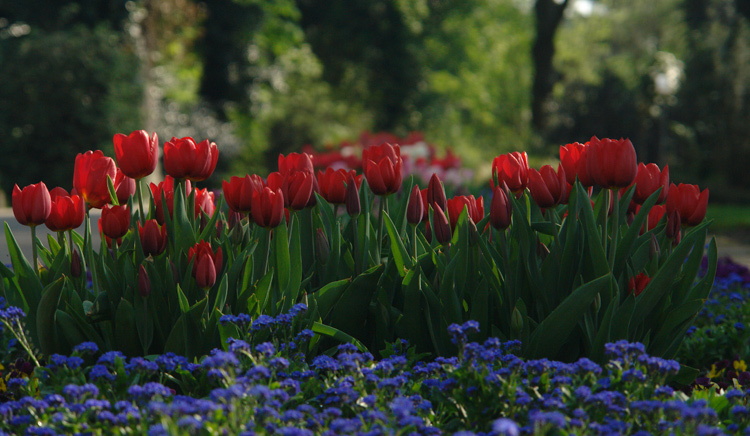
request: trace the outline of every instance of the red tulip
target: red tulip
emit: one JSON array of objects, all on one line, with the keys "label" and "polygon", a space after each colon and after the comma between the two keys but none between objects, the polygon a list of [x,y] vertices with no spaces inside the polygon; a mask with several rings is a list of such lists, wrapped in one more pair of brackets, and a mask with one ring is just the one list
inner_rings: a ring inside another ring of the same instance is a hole
[{"label": "red tulip", "polygon": [[259,226],[267,228],[272,228],[278,226],[281,222],[284,212],[284,196],[280,189],[273,190],[266,186],[263,190],[254,192],[252,200],[252,217],[254,222]]},{"label": "red tulip", "polygon": [[[420,194],[422,198],[423,212],[423,216],[422,221],[427,221],[428,225],[427,231],[429,235],[429,206],[427,188],[420,190]],[[446,201],[445,207],[447,210],[447,199]]]},{"label": "red tulip", "polygon": [[544,165],[539,171],[532,169],[529,170],[529,180],[528,187],[532,197],[541,208],[548,208],[553,207],[560,203],[566,198],[567,182],[564,169],[560,164],[556,173],[550,165]]},{"label": "red tulip", "polygon": [[567,182],[571,185],[573,185],[577,177],[580,183],[585,187],[589,187],[594,184],[589,175],[587,164],[587,160],[589,147],[589,143],[581,144],[576,142],[560,147],[560,160],[565,173]]},{"label": "red tulip", "polygon": [[57,187],[50,192],[51,198],[51,212],[45,224],[50,230],[56,232],[70,230],[74,229],[82,225],[85,217],[85,204],[82,197],[75,195],[70,196],[63,188]]},{"label": "red tulip", "polygon": [[496,230],[506,229],[510,226],[512,214],[512,205],[508,196],[505,190],[498,186],[493,189],[493,196],[490,208],[490,223]]},{"label": "red tulip", "polygon": [[347,187],[346,183],[350,175],[355,177],[355,182],[358,178],[357,186],[361,185],[362,176],[356,176],[355,170],[347,171],[343,169],[334,170],[330,167],[324,172],[318,171],[317,176],[317,180],[320,190],[320,195],[330,203],[335,204],[344,204],[346,201],[346,191]]},{"label": "red tulip", "polygon": [[[155,217],[160,224],[165,224],[165,219],[162,198],[162,194],[164,195],[170,217],[173,217],[174,197],[174,179],[170,176],[166,176],[165,180],[161,182],[157,185],[153,183],[149,185],[155,204]],[[189,195],[192,190],[192,187],[190,181],[186,181],[185,185],[186,193]]]},{"label": "red tulip", "polygon": [[111,239],[118,239],[125,235],[129,229],[131,217],[130,211],[126,205],[115,206],[105,205],[102,209],[101,217],[99,221],[100,229],[104,235]]},{"label": "red tulip", "polygon": [[285,175],[278,172],[270,173],[267,182],[270,189],[281,189],[284,196],[284,201],[285,207],[295,210],[300,210],[307,207],[313,192],[313,183],[315,179],[313,172],[301,171],[296,171]]},{"label": "red tulip", "polygon": [[434,233],[437,240],[440,244],[445,244],[451,241],[451,227],[446,216],[440,207],[436,205],[433,208],[433,213]]},{"label": "red tulip", "polygon": [[213,172],[216,166],[218,158],[218,149],[215,143],[211,142],[207,139],[197,144],[195,142],[193,138],[187,137],[179,139],[173,137],[171,141],[164,143],[164,170],[171,176],[176,179],[186,179],[194,181],[202,181],[207,179]]},{"label": "red tulip", "polygon": [[654,229],[661,220],[666,212],[666,206],[662,205],[654,205],[649,211],[646,228],[650,231]]},{"label": "red tulip", "polygon": [[426,206],[436,204],[442,208],[440,209],[446,210],[447,206],[447,201],[445,192],[443,184],[437,175],[434,172],[430,179],[426,193],[427,201]]},{"label": "red tulip", "polygon": [[215,253],[207,241],[201,241],[189,249],[188,254],[188,262],[193,262],[192,274],[199,286],[204,289],[209,288],[214,285],[217,276],[221,269],[223,261],[222,251],[220,246]]},{"label": "red tulip", "polygon": [[155,132],[150,138],[145,130],[132,131],[129,136],[119,133],[115,134],[113,139],[115,151],[115,155],[118,165],[126,176],[137,180],[152,174],[155,170],[157,164],[158,146],[158,138]]},{"label": "red tulip", "polygon": [[74,249],[71,255],[71,277],[77,278],[81,276],[82,272],[82,262],[78,250]]},{"label": "red tulip", "polygon": [[526,152],[511,152],[497,157],[493,160],[492,167],[492,175],[491,184],[494,189],[496,178],[499,185],[505,182],[510,190],[515,193],[521,192],[526,188],[528,181],[528,170],[529,172],[528,158]]},{"label": "red tulip", "polygon": [[195,189],[195,210],[194,212],[196,217],[200,216],[201,210],[209,217],[211,217],[215,211],[214,193],[210,191],[206,188],[202,189]]},{"label": "red tulip", "polygon": [[223,180],[223,194],[229,208],[233,211],[245,214],[249,213],[251,209],[252,193],[261,190],[266,186],[261,176],[255,175],[247,175],[243,178],[234,176],[230,178],[229,182]]},{"label": "red tulip", "polygon": [[628,294],[633,294],[634,293],[636,297],[640,295],[650,282],[652,279],[643,273],[639,273],[636,277],[631,277],[628,283]]},{"label": "red tulip", "polygon": [[51,197],[46,185],[42,182],[25,186],[22,191],[16,184],[12,193],[12,207],[15,218],[21,225],[34,226],[45,223],[51,212]]},{"label": "red tulip", "polygon": [[412,190],[410,196],[407,209],[407,221],[411,224],[419,224],[423,220],[424,214],[424,206],[422,196],[418,186],[415,185]]},{"label": "red tulip", "polygon": [[468,217],[475,223],[479,222],[484,216],[484,206],[483,199],[481,196],[477,199],[472,195],[467,196],[455,196],[447,201],[448,212],[448,216],[450,220],[451,230],[455,231],[459,216],[466,207],[469,216]]},{"label": "red tulip", "polygon": [[667,195],[666,202],[667,212],[671,214],[672,211],[678,211],[683,223],[688,226],[694,226],[700,223],[704,219],[706,212],[709,195],[708,188],[701,192],[697,185],[683,184],[682,183],[677,186],[671,184]]},{"label": "red tulip", "polygon": [[127,176],[118,168],[117,170],[115,179],[113,180],[113,184],[115,188],[117,199],[120,204],[127,204],[129,197],[135,193],[135,180]]},{"label": "red tulip", "polygon": [[312,156],[308,153],[291,153],[286,156],[280,154],[278,160],[278,166],[280,174],[289,174],[298,171],[305,171],[310,173],[314,173],[314,169],[312,160]]},{"label": "red tulip", "polygon": [[671,239],[677,239],[678,243],[681,235],[681,217],[678,211],[674,210],[673,212],[669,214],[667,219],[666,236]]},{"label": "red tulip", "polygon": [[355,216],[359,215],[361,211],[361,207],[359,195],[359,187],[354,177],[350,173],[349,177],[346,190],[346,197],[345,201],[347,212],[350,216]]},{"label": "red tulip", "polygon": [[116,166],[113,159],[105,156],[99,149],[95,151],[88,151],[83,154],[78,154],[75,161],[74,178],[73,185],[77,195],[82,196],[87,204],[92,208],[99,208],[111,202],[110,196],[107,184],[107,175],[114,181],[116,177]]},{"label": "red tulip", "polygon": [[151,282],[148,274],[143,264],[141,264],[139,268],[138,279],[138,290],[139,296],[143,298],[147,298],[151,293]]},{"label": "red tulip", "polygon": [[662,189],[657,200],[657,204],[663,203],[667,195],[669,187],[669,170],[667,165],[662,172],[657,165],[653,163],[646,165],[641,162],[638,166],[636,178],[630,186],[635,185],[634,195],[633,193],[632,201],[638,204],[643,204],[650,195],[654,193],[660,186]]},{"label": "red tulip", "polygon": [[165,251],[168,240],[166,226],[160,226],[156,219],[149,219],[142,227],[139,221],[138,226],[139,235],[144,254],[147,256],[157,256]]},{"label": "red tulip", "polygon": [[388,195],[396,192],[400,189],[403,177],[403,161],[401,157],[400,148],[398,145],[392,145],[388,143],[384,143],[378,146],[372,146],[362,151],[363,155],[364,173],[368,184],[375,195]]},{"label": "red tulip", "polygon": [[589,143],[587,166],[588,173],[594,183],[606,189],[627,187],[634,181],[637,173],[637,159],[635,150],[629,139],[614,140],[605,138],[600,140],[593,136]]}]

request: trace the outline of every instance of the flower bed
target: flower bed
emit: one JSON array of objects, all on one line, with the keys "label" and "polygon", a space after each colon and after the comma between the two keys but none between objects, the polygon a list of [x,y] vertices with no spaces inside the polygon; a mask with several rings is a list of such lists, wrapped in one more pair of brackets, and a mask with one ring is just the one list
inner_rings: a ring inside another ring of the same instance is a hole
[{"label": "flower bed", "polygon": [[[230,433],[327,434],[435,433],[473,430],[487,433],[666,432],[689,434],[720,428],[738,432],[744,425],[737,395],[717,397],[715,388],[697,392],[711,401],[701,402],[675,392],[664,383],[690,383],[695,373],[672,360],[711,290],[717,266],[715,241],[706,244],[708,191],[694,185],[670,184],[668,169],[638,163],[630,141],[597,138],[560,147],[560,167],[529,168],[525,152],[500,155],[493,161],[492,197],[486,214],[483,196],[447,196],[440,177],[434,174],[424,190],[405,174],[399,145],[376,144],[362,150],[363,176],[340,168],[315,172],[310,154],[279,156],[279,172],[226,179],[220,197],[194,185],[212,175],[219,149],[209,141],[173,138],[164,145],[165,182],[150,185],[147,214],[140,179],[153,171],[158,139],[142,131],[114,137],[118,163],[93,150],[77,156],[73,193],[39,183],[13,192],[15,218],[32,229],[44,223],[58,234],[34,245],[32,264],[23,257],[7,225],[6,234],[13,266],[0,268],[0,291],[9,304],[0,317],[37,368],[27,384],[17,377],[7,383],[8,402],[0,408],[8,432],[102,433],[115,424],[127,433],[212,434],[226,427]],[[99,251],[91,243],[88,209],[102,208]],[[28,365],[6,363],[14,375],[28,374]],[[85,221],[83,237],[71,231]]]}]

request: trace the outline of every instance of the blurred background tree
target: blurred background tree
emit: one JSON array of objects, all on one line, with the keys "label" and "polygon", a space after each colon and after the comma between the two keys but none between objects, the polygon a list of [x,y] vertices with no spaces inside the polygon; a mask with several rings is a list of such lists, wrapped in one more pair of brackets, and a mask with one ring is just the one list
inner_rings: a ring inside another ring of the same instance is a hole
[{"label": "blurred background tree", "polygon": [[[220,174],[227,175],[274,170],[277,154],[295,151],[307,143],[319,148],[357,137],[364,130],[394,132],[424,131],[427,141],[456,150],[469,166],[485,166],[498,153],[521,149],[531,151],[536,163],[555,159],[558,145],[598,137],[631,137],[642,160],[669,164],[675,181],[697,182],[712,188],[712,199],[750,200],[750,173],[743,167],[750,158],[750,61],[750,2],[738,0],[330,0],[323,2],[310,0],[0,0],[0,152],[0,187],[7,192],[13,185],[45,180],[48,184],[69,187],[75,154],[95,147],[110,151],[112,134],[140,128],[158,132],[162,142],[172,136],[211,137],[221,148]],[[220,176],[208,181],[218,186]]]}]

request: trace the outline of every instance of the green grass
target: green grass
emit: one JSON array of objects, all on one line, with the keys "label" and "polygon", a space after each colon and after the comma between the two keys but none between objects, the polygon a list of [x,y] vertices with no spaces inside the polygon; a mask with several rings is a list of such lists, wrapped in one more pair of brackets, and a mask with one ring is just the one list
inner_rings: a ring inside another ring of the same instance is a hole
[{"label": "green grass", "polygon": [[707,219],[715,220],[711,226],[711,231],[716,233],[727,232],[746,229],[750,229],[750,205],[724,204],[709,204],[706,215]]}]

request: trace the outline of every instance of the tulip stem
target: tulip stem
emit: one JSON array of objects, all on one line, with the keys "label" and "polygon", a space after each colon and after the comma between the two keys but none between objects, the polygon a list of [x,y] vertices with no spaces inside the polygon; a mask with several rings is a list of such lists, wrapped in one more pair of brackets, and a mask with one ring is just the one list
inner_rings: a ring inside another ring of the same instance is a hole
[{"label": "tulip stem", "polygon": [[381,195],[380,200],[379,208],[378,225],[377,239],[376,250],[376,263],[381,264],[381,248],[383,236],[384,215],[386,208],[386,197]]},{"label": "tulip stem", "polygon": [[613,267],[615,259],[618,235],[619,231],[619,202],[617,196],[617,188],[611,188],[611,198],[614,203],[613,207],[612,234],[612,239],[610,243],[609,260],[609,267],[611,271]]},{"label": "tulip stem", "polygon": [[144,205],[143,204],[143,199],[141,185],[141,179],[137,179],[139,180],[136,180],[136,195],[138,199],[140,215],[142,224],[145,224],[146,221]]},{"label": "tulip stem", "polygon": [[84,242],[88,242],[85,247],[85,258],[87,267],[90,268],[95,296],[100,292],[98,277],[94,261],[92,245],[91,225],[90,214],[90,210],[87,208],[85,216],[85,235]]},{"label": "tulip stem", "polygon": [[421,284],[421,274],[418,269],[419,268],[417,246],[417,224],[411,224],[412,230],[411,234],[412,244],[412,248],[414,259],[418,283],[418,289],[420,290],[422,289]]},{"label": "tulip stem", "polygon": [[38,260],[37,246],[36,241],[37,240],[36,235],[36,225],[31,225],[31,235],[33,266],[36,275],[41,281],[41,277],[39,269]]},{"label": "tulip stem", "polygon": [[352,239],[354,259],[355,261],[355,275],[359,274],[361,270],[361,254],[358,247],[359,243],[358,238],[358,220],[356,215],[351,217],[351,224],[353,236]]},{"label": "tulip stem", "polygon": [[269,262],[272,231],[270,228],[266,228],[265,245],[265,255],[263,259],[262,269],[262,278],[266,275],[268,267],[268,262]]}]

